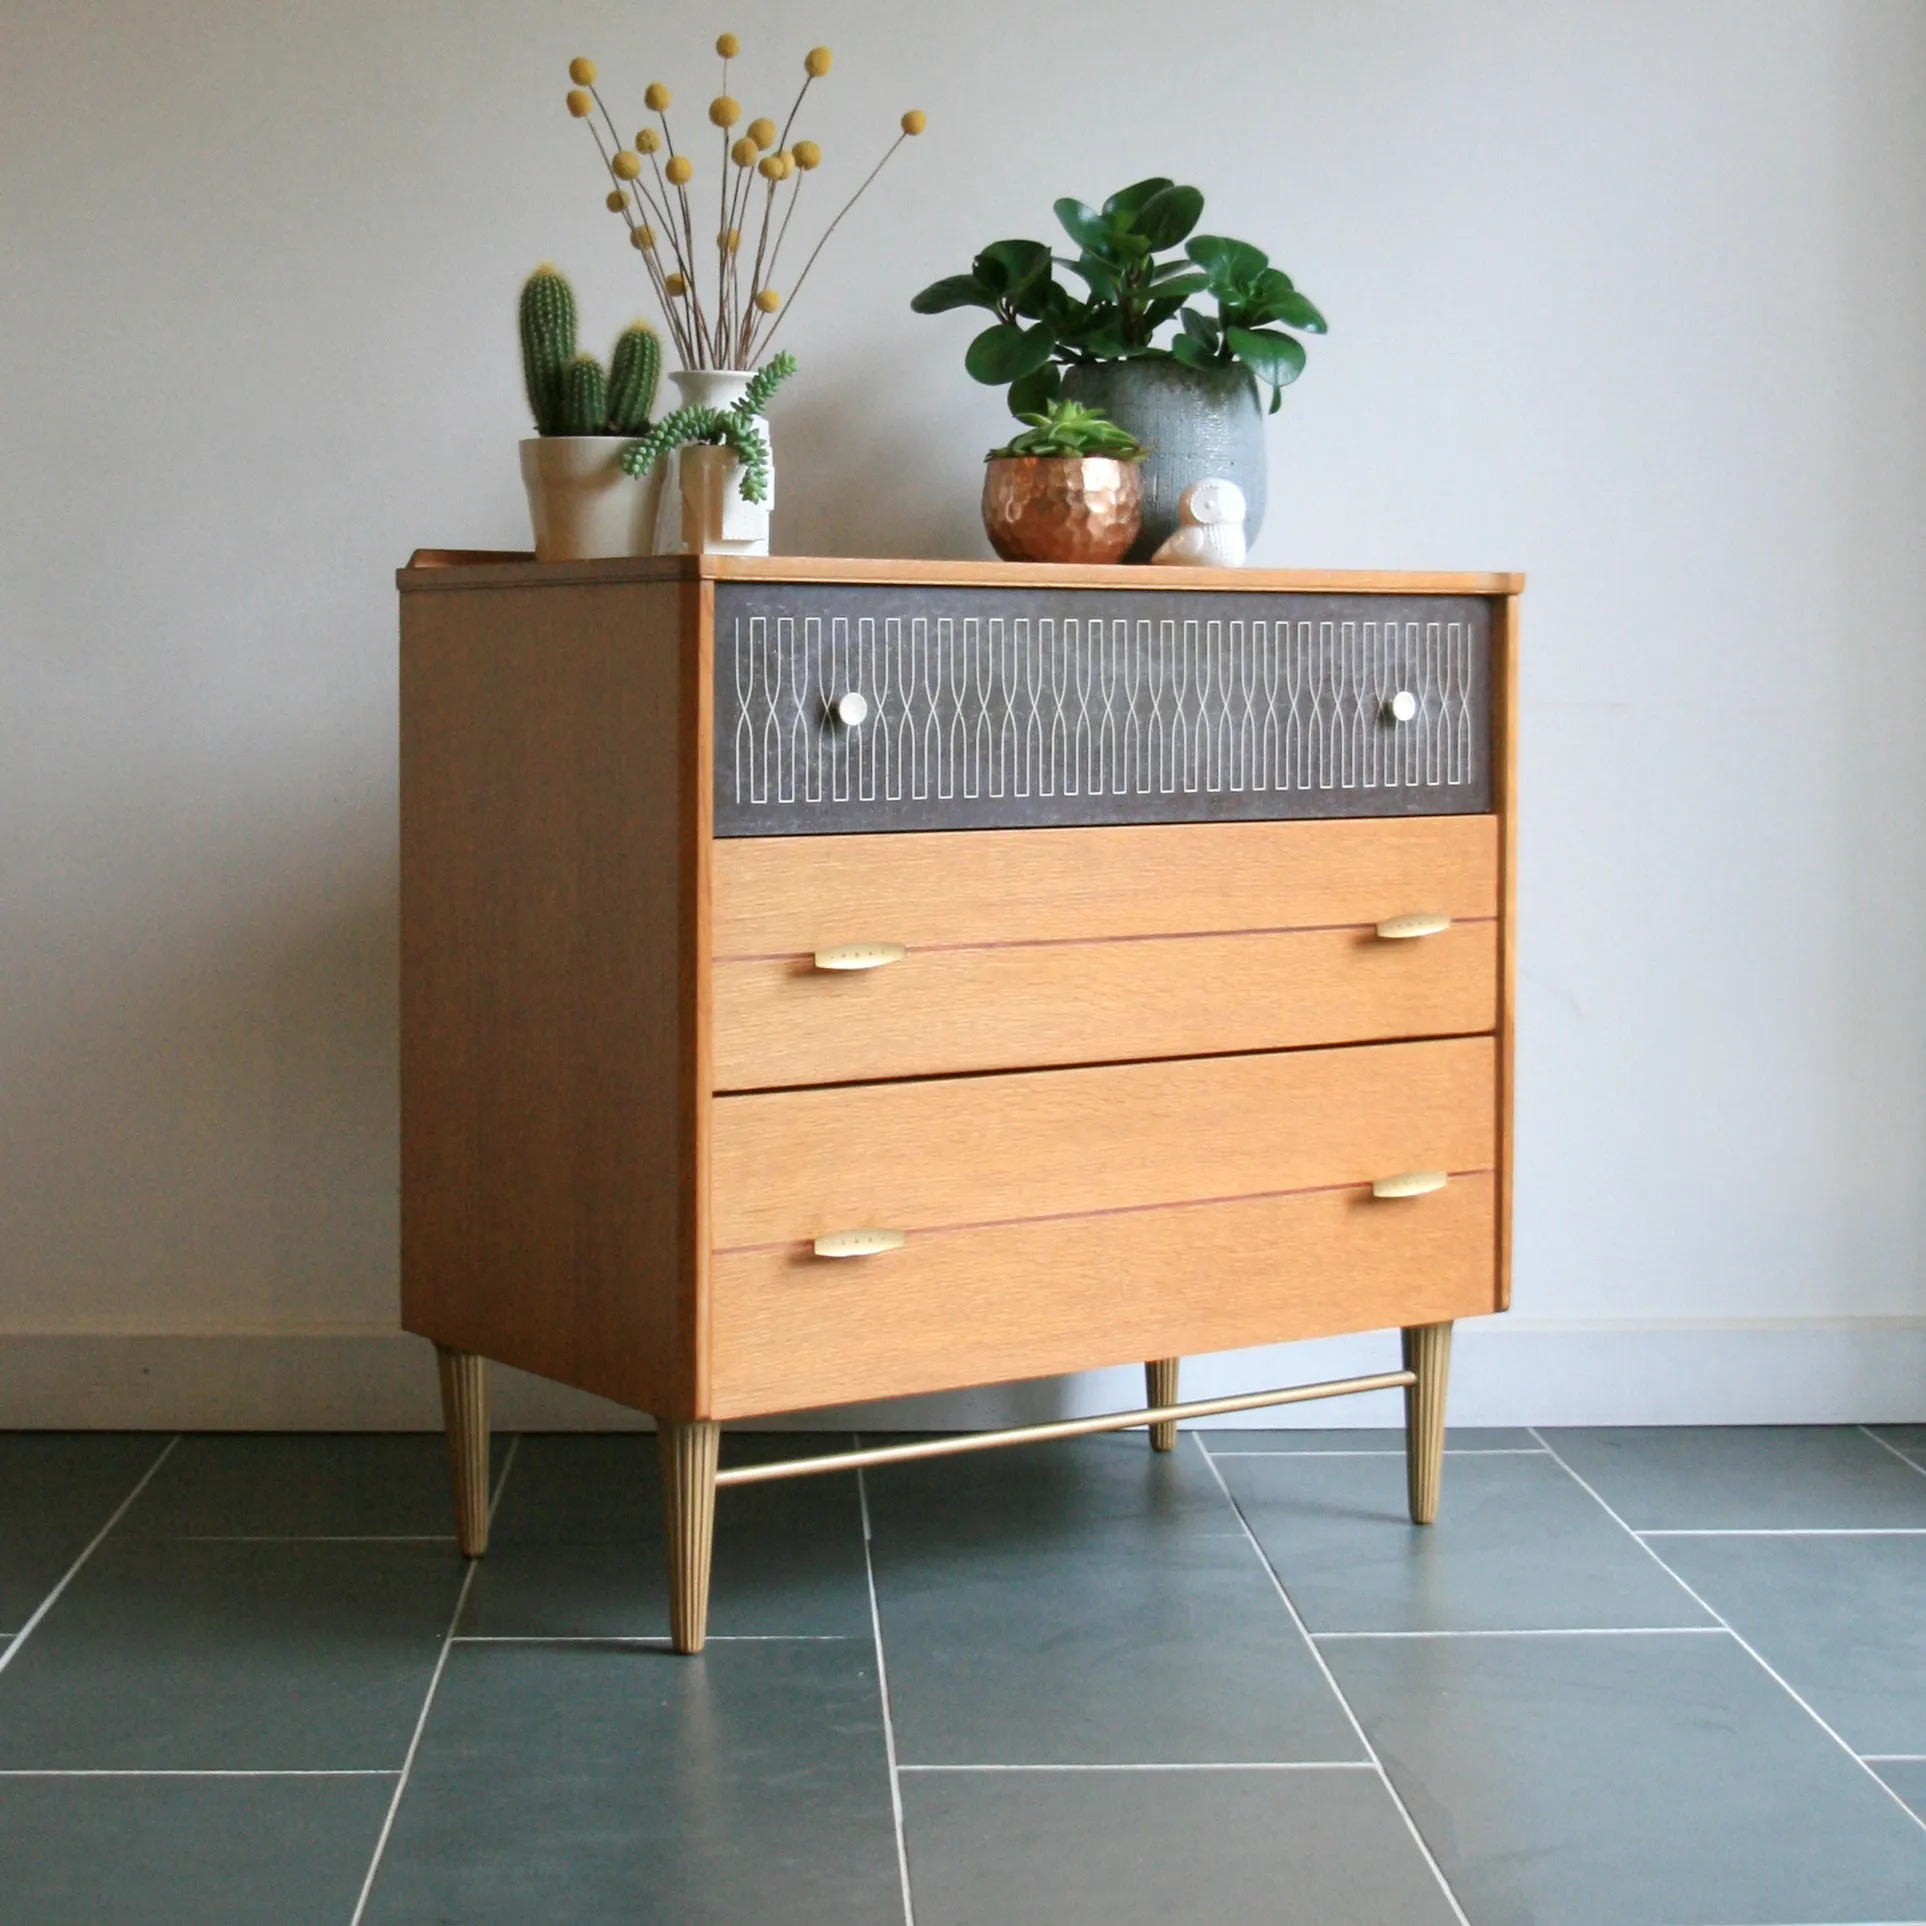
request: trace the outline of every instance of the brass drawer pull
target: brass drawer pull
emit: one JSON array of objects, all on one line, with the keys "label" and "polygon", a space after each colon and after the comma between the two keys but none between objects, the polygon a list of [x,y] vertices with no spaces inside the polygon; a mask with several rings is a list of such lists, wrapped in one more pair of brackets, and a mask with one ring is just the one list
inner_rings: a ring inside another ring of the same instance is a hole
[{"label": "brass drawer pull", "polygon": [[815,1255],[820,1258],[843,1259],[873,1256],[902,1248],[906,1241],[906,1234],[900,1230],[882,1228],[858,1228],[829,1234],[815,1238],[813,1245]]},{"label": "brass drawer pull", "polygon": [[1405,940],[1421,938],[1443,933],[1451,927],[1451,918],[1438,913],[1412,913],[1389,918],[1376,924],[1376,935],[1382,940]]},{"label": "brass drawer pull", "polygon": [[870,942],[845,944],[818,950],[813,954],[816,969],[828,971],[860,971],[876,969],[902,961],[908,955],[905,946],[896,943]]},{"label": "brass drawer pull", "polygon": [[1448,1181],[1447,1173],[1439,1171],[1412,1171],[1376,1179],[1372,1185],[1372,1197],[1382,1199],[1400,1199],[1418,1197],[1443,1189]]}]

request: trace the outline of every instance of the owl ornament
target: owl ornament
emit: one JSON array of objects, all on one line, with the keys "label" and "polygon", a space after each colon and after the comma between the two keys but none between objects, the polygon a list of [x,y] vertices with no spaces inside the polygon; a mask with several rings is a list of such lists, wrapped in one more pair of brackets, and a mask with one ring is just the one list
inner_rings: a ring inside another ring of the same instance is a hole
[{"label": "owl ornament", "polygon": [[1230,480],[1206,477],[1187,486],[1178,501],[1179,526],[1150,557],[1153,564],[1234,568],[1242,566],[1246,557],[1244,526],[1246,503],[1242,490]]}]

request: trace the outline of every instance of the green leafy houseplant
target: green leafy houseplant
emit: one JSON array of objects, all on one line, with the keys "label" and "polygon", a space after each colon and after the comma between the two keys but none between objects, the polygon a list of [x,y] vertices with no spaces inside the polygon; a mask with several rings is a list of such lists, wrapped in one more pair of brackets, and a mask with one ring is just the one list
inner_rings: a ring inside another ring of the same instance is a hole
[{"label": "green leafy houseplant", "polygon": [[769,495],[768,453],[755,422],[779,387],[797,369],[794,355],[780,350],[752,377],[739,400],[727,409],[691,405],[674,410],[622,453],[621,466],[631,476],[642,477],[671,449],[692,444],[725,446],[733,452],[742,470],[740,492],[745,502],[762,503]]},{"label": "green leafy houseplant", "polygon": [[1112,422],[1102,410],[1086,408],[1073,400],[1052,401],[1043,411],[1027,412],[1018,418],[1030,424],[1026,432],[1013,438],[1007,445],[991,451],[987,459],[1024,458],[1103,458],[1136,462],[1147,453],[1140,441]]},{"label": "green leafy houseplant", "polygon": [[[1240,363],[1271,390],[1271,412],[1281,404],[1281,390],[1304,370],[1305,349],[1294,333],[1326,333],[1324,316],[1260,250],[1248,243],[1193,232],[1203,213],[1204,197],[1198,189],[1155,176],[1111,195],[1098,210],[1070,197],[1054,203],[1058,220],[1079,251],[1074,258],[1057,256],[1042,242],[1025,239],[995,241],[976,256],[969,272],[937,281],[913,298],[912,309],[930,315],[968,306],[990,311],[997,319],[970,342],[964,365],[973,378],[988,385],[1010,384],[1009,406],[1021,418],[1057,399],[1063,367],[1142,358],[1174,359],[1193,368]],[[1175,319],[1182,329],[1167,348],[1156,344],[1157,331]],[[1081,296],[1055,278],[1060,265],[1084,283]],[[1189,305],[1199,294],[1213,298],[1214,315]]]}]

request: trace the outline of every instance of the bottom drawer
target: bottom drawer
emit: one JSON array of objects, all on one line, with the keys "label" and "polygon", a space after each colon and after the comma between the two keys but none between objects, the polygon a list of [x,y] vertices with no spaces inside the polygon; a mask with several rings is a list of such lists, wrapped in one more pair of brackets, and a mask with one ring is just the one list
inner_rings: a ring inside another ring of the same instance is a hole
[{"label": "bottom drawer", "polygon": [[712,1270],[712,1387],[714,1415],[724,1419],[1354,1331],[1454,1319],[1495,1311],[1495,1179],[1489,1170],[1454,1175],[1445,1188],[1416,1198],[1376,1199],[1363,1184],[1206,1203],[912,1233],[902,1248],[857,1260],[819,1260],[805,1243],[718,1252]]}]

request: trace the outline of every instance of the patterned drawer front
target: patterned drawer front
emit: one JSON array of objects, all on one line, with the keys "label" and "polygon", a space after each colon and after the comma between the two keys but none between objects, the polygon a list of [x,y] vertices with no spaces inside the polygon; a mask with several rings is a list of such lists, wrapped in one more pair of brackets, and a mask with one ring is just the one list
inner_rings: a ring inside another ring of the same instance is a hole
[{"label": "patterned drawer front", "polygon": [[1490,806],[1489,604],[1476,597],[1275,594],[1251,591],[1075,590],[727,583],[716,586],[715,830],[721,836],[1485,812]]}]

